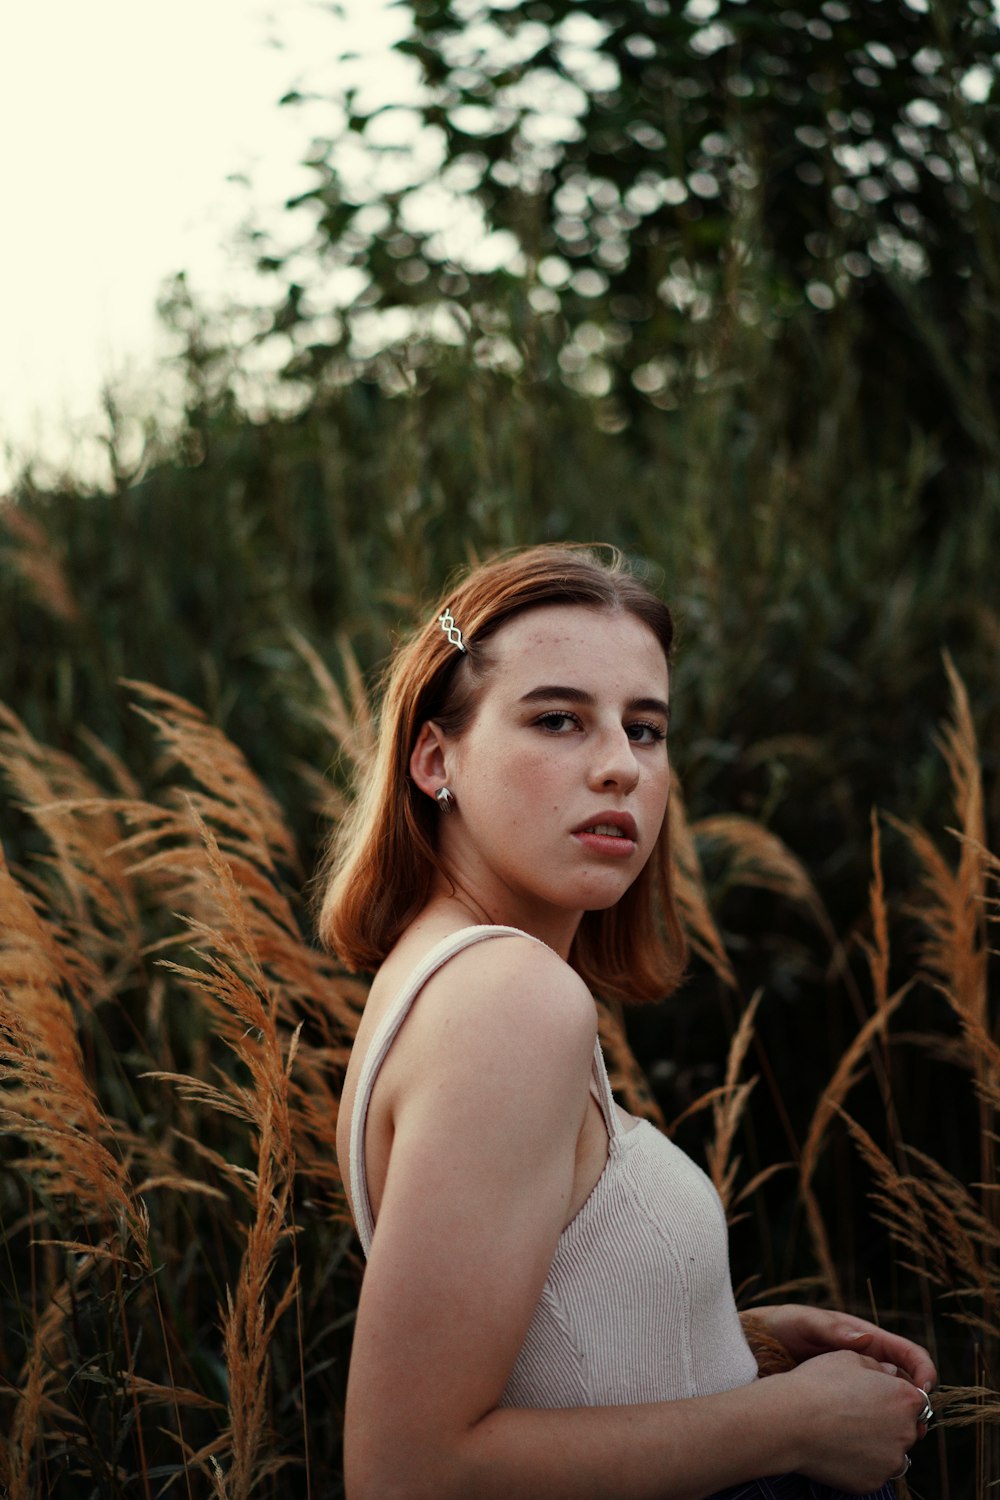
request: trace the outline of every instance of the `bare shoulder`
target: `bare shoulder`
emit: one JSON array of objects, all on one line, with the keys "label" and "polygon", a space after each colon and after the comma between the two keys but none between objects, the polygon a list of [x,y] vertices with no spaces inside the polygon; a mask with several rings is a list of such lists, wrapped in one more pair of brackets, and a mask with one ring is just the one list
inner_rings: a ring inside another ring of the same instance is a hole
[{"label": "bare shoulder", "polygon": [[393,1107],[428,1092],[464,1090],[476,1079],[476,1092],[482,1102],[488,1080],[507,1079],[507,1084],[522,1100],[535,1089],[584,1097],[597,1028],[595,1004],[584,982],[554,951],[527,936],[503,934],[477,943],[455,955],[428,981],[385,1065],[387,1092]]},{"label": "bare shoulder", "polygon": [[596,1033],[596,1012],[592,996],[578,974],[551,948],[525,935],[511,933],[491,937],[456,954],[430,979],[421,1002],[429,1021],[448,1026],[457,1022],[490,1032],[514,1028],[523,1045],[533,1039],[571,1042],[575,1038],[593,1038]]}]

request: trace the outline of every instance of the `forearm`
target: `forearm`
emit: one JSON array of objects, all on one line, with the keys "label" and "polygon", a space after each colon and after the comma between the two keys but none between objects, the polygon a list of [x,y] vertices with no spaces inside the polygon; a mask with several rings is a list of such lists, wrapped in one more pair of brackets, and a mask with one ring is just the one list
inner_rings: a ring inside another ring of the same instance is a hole
[{"label": "forearm", "polygon": [[556,1411],[493,1411],[470,1436],[469,1453],[475,1452],[475,1471],[464,1494],[495,1500],[515,1495],[521,1500],[686,1500],[698,1500],[738,1481],[789,1469],[796,1461],[779,1392],[760,1381],[751,1386],[711,1397],[629,1407],[610,1407]]},{"label": "forearm", "polygon": [[437,1451],[410,1452],[397,1474],[386,1473],[385,1453],[374,1459],[378,1474],[355,1475],[348,1457],[348,1500],[513,1500],[699,1500],[732,1483],[794,1468],[799,1454],[780,1377],[714,1396],[656,1404],[568,1409],[495,1409],[452,1442],[436,1444]]}]

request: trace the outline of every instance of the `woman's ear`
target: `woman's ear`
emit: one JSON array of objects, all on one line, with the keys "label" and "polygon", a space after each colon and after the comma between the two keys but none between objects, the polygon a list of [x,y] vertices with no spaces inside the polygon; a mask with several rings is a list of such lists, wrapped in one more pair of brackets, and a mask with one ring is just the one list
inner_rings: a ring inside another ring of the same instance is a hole
[{"label": "woman's ear", "polygon": [[446,781],[445,756],[446,739],[437,723],[431,720],[424,722],[419,732],[410,759],[409,768],[412,779],[419,789],[432,797]]}]

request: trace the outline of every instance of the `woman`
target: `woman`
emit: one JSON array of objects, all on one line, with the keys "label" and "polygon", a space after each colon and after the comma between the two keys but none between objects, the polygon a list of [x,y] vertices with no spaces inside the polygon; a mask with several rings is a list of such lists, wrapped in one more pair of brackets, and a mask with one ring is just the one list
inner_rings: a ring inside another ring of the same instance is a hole
[{"label": "woman", "polygon": [[[599,1050],[592,992],[638,999],[663,996],[679,979],[683,946],[671,897],[667,834],[670,611],[612,555],[606,564],[585,548],[535,547],[472,571],[390,666],[375,765],[336,846],[320,924],[323,938],[352,967],[377,971],[346,1075],[337,1139],[343,1174],[368,1261],[357,1314],[345,1419],[345,1471],[348,1500],[591,1500],[697,1500],[736,1485],[750,1494],[827,1495],[824,1485],[868,1493],[908,1468],[907,1450],[925,1429],[935,1368],[922,1348],[852,1317],[785,1305],[759,1311],[765,1326],[799,1362],[791,1371],[760,1380],[732,1298],[722,1206],[705,1176],[659,1132],[614,1105]],[[770,1490],[750,1481],[795,1473]]]}]

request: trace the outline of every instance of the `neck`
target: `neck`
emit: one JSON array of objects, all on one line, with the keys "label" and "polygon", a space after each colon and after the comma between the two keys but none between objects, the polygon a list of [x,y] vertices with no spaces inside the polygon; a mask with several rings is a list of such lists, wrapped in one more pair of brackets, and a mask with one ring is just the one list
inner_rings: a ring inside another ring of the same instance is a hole
[{"label": "neck", "polygon": [[558,909],[539,908],[535,902],[529,908],[516,901],[480,901],[474,893],[456,880],[448,882],[441,878],[436,882],[425,912],[471,919],[474,924],[511,926],[539,939],[567,961],[582,914]]}]

